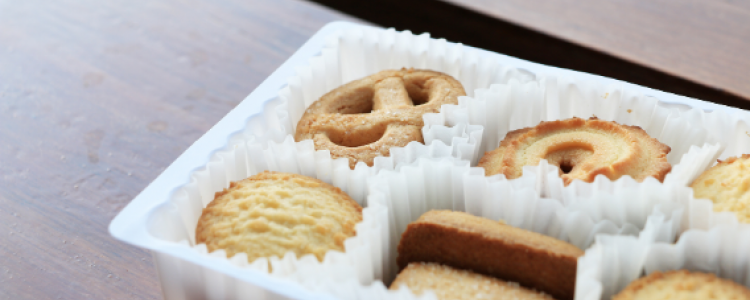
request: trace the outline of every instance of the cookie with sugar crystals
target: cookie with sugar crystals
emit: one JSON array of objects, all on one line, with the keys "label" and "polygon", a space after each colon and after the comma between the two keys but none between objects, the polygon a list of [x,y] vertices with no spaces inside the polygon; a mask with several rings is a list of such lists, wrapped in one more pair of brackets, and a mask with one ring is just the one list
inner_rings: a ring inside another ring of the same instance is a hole
[{"label": "cookie with sugar crystals", "polygon": [[432,263],[411,263],[400,273],[391,285],[390,290],[397,290],[404,284],[416,295],[420,295],[429,289],[436,294],[438,300],[454,300],[487,299],[510,300],[554,300],[553,298],[545,294],[522,287],[516,283],[509,282],[475,273],[470,271],[457,269],[448,266]]},{"label": "cookie with sugar crystals", "polygon": [[362,207],[338,188],[319,180],[302,175],[272,172],[263,172],[240,181],[231,183],[229,188],[215,194],[215,199],[204,208],[196,229],[196,243],[206,243],[209,252],[224,248],[229,258],[238,253],[247,253],[249,263],[260,257],[282,256],[291,251],[299,257],[311,253],[321,262],[328,250],[344,251],[344,240],[355,235],[355,225],[362,220]]},{"label": "cookie with sugar crystals", "polygon": [[656,272],[632,282],[623,290],[612,298],[613,300],[660,299],[672,299],[677,300],[686,299],[733,299],[737,300],[750,299],[750,290],[745,287],[730,280],[719,278],[713,274],[698,272],[692,272],[685,270],[663,272]]},{"label": "cookie with sugar crystals", "polygon": [[739,157],[730,157],[714,166],[699,176],[691,185],[693,189],[695,198],[710,199],[714,204],[714,211],[726,211],[733,212],[741,223],[750,223],[750,154],[746,154]]}]

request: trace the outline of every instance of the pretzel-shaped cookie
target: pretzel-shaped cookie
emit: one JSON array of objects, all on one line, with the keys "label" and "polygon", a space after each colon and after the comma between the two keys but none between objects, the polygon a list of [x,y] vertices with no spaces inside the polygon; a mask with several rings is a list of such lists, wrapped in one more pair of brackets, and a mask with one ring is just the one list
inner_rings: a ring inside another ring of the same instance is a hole
[{"label": "pretzel-shaped cookie", "polygon": [[371,167],[376,156],[388,156],[392,147],[403,147],[413,140],[423,143],[421,130],[424,125],[422,115],[426,113],[437,113],[443,104],[458,104],[457,97],[466,95],[462,85],[449,75],[433,71],[408,69],[382,71],[368,77],[348,83],[324,95],[307,109],[298,124],[295,136],[296,141],[312,139],[317,150],[330,150],[332,158],[345,157],[349,159],[350,168],[354,169],[357,162],[362,161]]}]

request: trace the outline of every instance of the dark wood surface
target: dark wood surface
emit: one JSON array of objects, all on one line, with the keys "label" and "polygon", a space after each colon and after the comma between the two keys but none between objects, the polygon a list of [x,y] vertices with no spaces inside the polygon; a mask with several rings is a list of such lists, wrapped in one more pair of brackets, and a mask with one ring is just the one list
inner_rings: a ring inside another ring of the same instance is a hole
[{"label": "dark wood surface", "polygon": [[238,103],[326,22],[351,18],[314,4],[296,0],[238,0],[78,1],[0,0],[0,299],[158,299],[162,297],[157,276],[148,252],[114,240],[107,232],[107,225],[121,209],[182,152]]},{"label": "dark wood surface", "polygon": [[[744,53],[749,53],[748,22],[743,18],[742,4],[703,0],[699,1],[588,1],[456,0],[447,1],[429,0],[382,0],[378,1],[358,0],[311,0],[385,27],[432,33],[432,35],[540,63],[602,75],[678,94],[750,110],[750,95],[746,92],[750,87],[750,61]],[[562,33],[576,30],[589,34],[592,39],[584,39]],[[563,26],[551,21],[568,17],[572,23]],[[670,22],[692,24],[684,29]],[[717,7],[703,13],[699,8],[705,6]],[[602,47],[608,42],[612,44],[608,48]],[[668,10],[677,6],[677,12]],[[737,6],[736,12],[730,8]],[[535,23],[549,25],[543,27]]]},{"label": "dark wood surface", "polygon": [[532,1],[518,0],[444,0],[487,15],[498,18],[614,56],[710,87],[750,100],[750,10],[750,2],[726,0],[649,0],[607,1],[553,0]]}]

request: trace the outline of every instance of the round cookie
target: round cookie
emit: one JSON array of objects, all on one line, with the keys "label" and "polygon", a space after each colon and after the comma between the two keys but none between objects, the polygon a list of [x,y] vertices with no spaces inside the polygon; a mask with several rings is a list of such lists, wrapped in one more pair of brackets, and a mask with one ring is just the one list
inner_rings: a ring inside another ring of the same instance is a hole
[{"label": "round cookie", "polygon": [[684,270],[679,270],[662,273],[656,272],[632,282],[623,290],[611,299],[616,300],[657,299],[671,299],[676,300],[687,299],[733,299],[737,300],[750,299],[750,291],[745,287],[730,280],[719,278],[713,274],[697,272],[691,272]]},{"label": "round cookie", "polygon": [[432,263],[410,263],[404,270],[400,272],[390,287],[391,290],[398,290],[402,285],[406,285],[415,295],[420,295],[429,290],[434,292],[438,300],[461,300],[484,299],[511,300],[554,300],[553,298],[543,293],[525,288],[516,283],[509,282],[465,270],[457,269],[448,266]]},{"label": "round cookie", "polygon": [[714,204],[714,211],[727,211],[735,213],[739,221],[743,223],[750,223],[750,154],[746,154],[739,157],[731,157],[719,163],[702,174],[690,185],[693,189],[695,198],[710,199]]},{"label": "round cookie", "polygon": [[290,251],[300,257],[307,254],[314,254],[321,262],[328,250],[344,251],[344,240],[355,235],[355,224],[362,220],[362,207],[339,189],[319,180],[302,175],[271,172],[263,172],[240,181],[231,183],[229,188],[215,194],[215,199],[204,208],[196,229],[196,243],[206,243],[209,252],[224,248],[229,258],[239,253],[246,253],[250,262],[260,257],[283,256]]},{"label": "round cookie", "polygon": [[348,157],[352,170],[359,160],[372,167],[376,156],[389,156],[391,147],[403,147],[412,141],[423,143],[421,130],[424,125],[422,114],[439,112],[442,105],[458,103],[458,97],[466,95],[462,85],[451,76],[438,72],[426,70],[403,69],[382,71],[368,77],[348,83],[324,95],[306,110],[297,125],[295,136],[296,141],[312,139],[317,150],[329,150],[333,158]]},{"label": "round cookie", "polygon": [[641,181],[648,177],[654,177],[661,182],[672,167],[667,161],[666,156],[670,151],[670,147],[649,136],[644,130],[636,126],[621,125],[615,122],[600,120],[593,118],[587,120],[573,118],[565,120],[542,122],[535,127],[521,129],[509,132],[498,148],[485,154],[477,165],[486,169],[486,175],[504,174],[508,179],[521,177],[523,166],[537,166],[542,159],[546,159],[549,164],[558,166],[565,185],[569,185],[575,178],[591,183],[599,173],[614,181],[624,175],[629,175],[637,181]]}]

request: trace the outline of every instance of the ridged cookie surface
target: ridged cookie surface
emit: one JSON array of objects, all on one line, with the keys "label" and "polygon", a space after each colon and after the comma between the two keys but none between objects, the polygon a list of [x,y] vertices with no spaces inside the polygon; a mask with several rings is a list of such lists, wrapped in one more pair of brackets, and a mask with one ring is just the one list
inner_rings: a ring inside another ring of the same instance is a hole
[{"label": "ridged cookie surface", "polygon": [[390,147],[403,147],[414,140],[423,144],[422,129],[424,122],[422,116],[426,113],[438,113],[442,105],[458,103],[458,97],[466,95],[462,84],[449,75],[428,70],[401,69],[403,70],[386,70],[344,85],[329,92],[308,107],[296,126],[295,141],[310,139],[314,141],[315,150],[330,150],[332,158],[348,157],[352,170],[359,160],[372,167],[376,156],[390,156]]},{"label": "ridged cookie surface", "polygon": [[431,289],[436,295],[438,300],[463,300],[486,299],[511,300],[553,300],[551,296],[522,287],[516,283],[512,283],[464,270],[456,269],[448,266],[432,263],[410,263],[397,277],[389,289],[396,290],[405,285],[416,295],[420,295]]},{"label": "ridged cookie surface", "polygon": [[616,300],[645,300],[658,299],[683,300],[724,299],[743,300],[750,299],[750,291],[745,287],[730,280],[719,278],[713,274],[697,272],[691,272],[684,270],[680,270],[662,273],[656,272],[632,282],[622,291],[611,299]]},{"label": "ridged cookie surface", "polygon": [[300,257],[306,254],[314,254],[321,262],[328,250],[344,251],[344,240],[355,235],[355,224],[362,220],[362,208],[353,200],[339,189],[319,180],[302,175],[271,172],[263,172],[240,181],[231,183],[229,188],[215,194],[215,199],[204,208],[196,229],[196,243],[206,243],[209,251],[224,249],[230,258],[238,253],[246,253],[250,262],[260,257],[283,256],[290,251]]},{"label": "ridged cookie surface", "polygon": [[416,221],[409,224],[399,242],[397,264],[402,269],[412,262],[434,262],[491,276],[508,281],[517,282],[526,287],[545,292],[559,299],[573,299],[575,284],[577,260],[584,252],[571,244],[533,232],[520,229],[487,219],[461,212],[447,211],[431,211],[424,214]]},{"label": "ridged cookie surface", "polygon": [[508,133],[497,149],[486,153],[481,159],[478,165],[486,170],[486,175],[504,174],[507,179],[520,178],[523,166],[537,166],[542,159],[546,159],[549,164],[559,166],[561,176],[566,186],[576,179],[591,183],[599,173],[614,181],[624,175],[629,175],[637,181],[641,181],[648,177],[654,177],[661,182],[672,167],[665,159],[671,148],[650,137],[641,127],[623,125],[594,118],[587,120],[574,118],[565,120],[542,122],[535,127],[516,130]]},{"label": "ridged cookie surface", "polygon": [[695,198],[709,199],[715,203],[713,207],[715,211],[727,211],[735,213],[739,221],[743,223],[750,223],[750,154],[745,154],[739,158],[732,157],[722,161],[699,176],[691,185],[693,189]]}]

